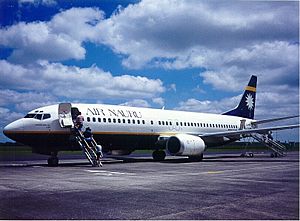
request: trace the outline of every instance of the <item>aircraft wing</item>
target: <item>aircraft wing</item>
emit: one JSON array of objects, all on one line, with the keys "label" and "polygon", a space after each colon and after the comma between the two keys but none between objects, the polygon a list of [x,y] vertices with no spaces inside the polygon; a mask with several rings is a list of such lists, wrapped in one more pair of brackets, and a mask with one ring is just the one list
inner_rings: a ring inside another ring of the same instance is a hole
[{"label": "aircraft wing", "polygon": [[211,137],[235,137],[238,135],[245,135],[253,133],[268,133],[269,131],[280,130],[291,129],[300,127],[299,123],[294,125],[279,126],[273,127],[258,128],[250,129],[246,129],[234,131],[219,132],[213,133],[208,133],[200,135],[199,136],[204,138]]}]

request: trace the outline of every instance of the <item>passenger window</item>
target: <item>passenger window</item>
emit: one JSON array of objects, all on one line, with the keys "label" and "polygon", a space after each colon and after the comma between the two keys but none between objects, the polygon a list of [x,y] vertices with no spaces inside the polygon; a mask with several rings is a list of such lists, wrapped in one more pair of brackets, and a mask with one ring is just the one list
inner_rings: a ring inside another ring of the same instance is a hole
[{"label": "passenger window", "polygon": [[165,123],[166,122],[162,121],[162,125],[165,125]]},{"label": "passenger window", "polygon": [[168,125],[168,122],[166,122],[166,125]]},{"label": "passenger window", "polygon": [[101,118],[98,118],[98,122],[100,123],[101,122]]},{"label": "passenger window", "polygon": [[151,119],[151,125],[153,125],[153,121]]},{"label": "passenger window", "polygon": [[113,123],[116,123],[116,119],[113,119]]},{"label": "passenger window", "polygon": [[129,118],[128,120],[128,124],[132,123],[131,122]]},{"label": "passenger window", "polygon": [[103,122],[106,123],[106,118],[103,118]]},{"label": "passenger window", "polygon": [[158,121],[158,124],[161,125],[161,121]]},{"label": "passenger window", "polygon": [[118,123],[121,123],[121,119],[118,119]]},{"label": "passenger window", "polygon": [[142,120],[142,123],[145,124],[145,120]]},{"label": "passenger window", "polygon": [[111,123],[111,118],[108,118],[108,123]]},{"label": "passenger window", "polygon": [[135,120],[132,120],[132,124],[135,124]]},{"label": "passenger window", "polygon": [[90,122],[90,117],[87,117],[87,121]]},{"label": "passenger window", "polygon": [[140,124],[140,120],[137,120],[137,124]]},{"label": "passenger window", "polygon": [[46,119],[47,119],[51,118],[51,115],[49,114],[44,114],[43,116],[43,120]]},{"label": "passenger window", "polygon": [[183,126],[182,122],[180,122],[180,126]]},{"label": "passenger window", "polygon": [[96,122],[96,118],[94,116],[93,118],[93,122]]},{"label": "passenger window", "polygon": [[168,124],[172,126],[172,122],[168,122],[170,123]]},{"label": "passenger window", "polygon": [[124,118],[123,121],[124,125],[126,122],[126,120]]}]

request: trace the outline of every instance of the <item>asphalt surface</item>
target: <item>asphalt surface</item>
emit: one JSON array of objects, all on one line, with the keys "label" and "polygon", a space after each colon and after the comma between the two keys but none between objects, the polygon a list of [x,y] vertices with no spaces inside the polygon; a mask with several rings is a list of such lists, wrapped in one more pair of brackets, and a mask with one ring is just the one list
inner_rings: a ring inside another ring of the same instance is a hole
[{"label": "asphalt surface", "polygon": [[168,157],[165,162],[154,162],[148,157],[135,157],[131,158],[107,159],[102,168],[91,167],[85,160],[62,160],[60,166],[55,168],[46,166],[45,161],[31,161],[0,164],[0,219],[157,219],[263,219],[292,219],[299,220],[299,159],[298,152],[294,152],[283,158],[271,158],[266,155],[259,155],[252,158],[240,158],[235,155],[230,155],[226,157],[211,155],[206,156],[202,162],[189,162],[185,159]]}]

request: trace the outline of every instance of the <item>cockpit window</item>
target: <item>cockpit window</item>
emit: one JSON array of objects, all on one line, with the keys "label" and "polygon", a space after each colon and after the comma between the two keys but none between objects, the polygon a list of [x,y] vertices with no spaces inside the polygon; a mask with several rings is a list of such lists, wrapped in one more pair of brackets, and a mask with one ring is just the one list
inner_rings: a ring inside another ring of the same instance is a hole
[{"label": "cockpit window", "polygon": [[24,118],[34,118],[39,120],[43,120],[51,118],[51,114],[44,113],[46,114],[41,113],[37,114],[37,113],[32,114],[31,113],[27,114]]},{"label": "cockpit window", "polygon": [[37,119],[41,120],[42,118],[42,114],[38,114],[34,117]]},{"label": "cockpit window", "polygon": [[51,115],[49,114],[44,114],[43,116],[43,120],[46,119],[47,119],[51,118]]},{"label": "cockpit window", "polygon": [[23,118],[34,118],[36,114],[28,114]]}]

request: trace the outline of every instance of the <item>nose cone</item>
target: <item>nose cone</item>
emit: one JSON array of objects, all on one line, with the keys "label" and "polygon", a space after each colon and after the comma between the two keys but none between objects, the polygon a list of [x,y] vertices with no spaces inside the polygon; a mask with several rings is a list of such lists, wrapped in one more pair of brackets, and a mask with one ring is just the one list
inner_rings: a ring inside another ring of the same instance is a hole
[{"label": "nose cone", "polygon": [[18,121],[15,121],[11,123],[4,127],[3,132],[8,138],[15,140],[15,135],[21,132],[22,132],[23,128],[23,124],[21,120],[16,120]]}]

